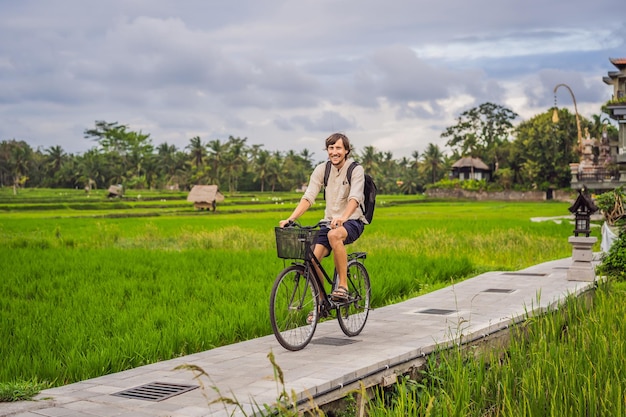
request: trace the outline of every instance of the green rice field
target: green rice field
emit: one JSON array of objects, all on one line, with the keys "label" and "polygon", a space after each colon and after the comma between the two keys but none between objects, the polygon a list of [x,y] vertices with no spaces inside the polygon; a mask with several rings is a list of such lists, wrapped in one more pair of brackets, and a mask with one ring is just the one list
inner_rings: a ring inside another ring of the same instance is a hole
[{"label": "green rice field", "polygon": [[[30,381],[57,386],[264,335],[271,334],[268,306],[271,284],[286,262],[277,258],[273,231],[279,220],[287,217],[297,203],[300,194],[269,194],[228,196],[215,213],[195,210],[182,193],[145,193],[111,201],[103,193],[86,196],[84,191],[27,190],[15,197],[7,188],[0,190],[0,263],[3,272],[0,282],[0,384]],[[518,270],[542,262],[571,256],[571,247],[567,240],[574,227],[567,221],[530,221],[534,217],[569,216],[567,202],[505,202],[431,201],[415,196],[379,196],[374,221],[351,249],[369,252],[366,262],[372,281],[373,307],[385,305],[434,290],[489,270]],[[320,202],[300,219],[303,224],[314,224],[323,214]]]}]

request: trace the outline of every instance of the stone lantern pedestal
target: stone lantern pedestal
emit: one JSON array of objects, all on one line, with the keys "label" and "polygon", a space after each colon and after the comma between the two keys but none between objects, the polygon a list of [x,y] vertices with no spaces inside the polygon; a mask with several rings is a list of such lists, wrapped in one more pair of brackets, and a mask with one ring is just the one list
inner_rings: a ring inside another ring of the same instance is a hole
[{"label": "stone lantern pedestal", "polygon": [[573,262],[568,271],[567,275],[567,279],[571,281],[582,281],[593,282],[595,279],[595,270],[592,264],[593,253],[592,248],[597,241],[597,237],[583,237],[573,236],[568,239],[573,248],[572,253]]}]

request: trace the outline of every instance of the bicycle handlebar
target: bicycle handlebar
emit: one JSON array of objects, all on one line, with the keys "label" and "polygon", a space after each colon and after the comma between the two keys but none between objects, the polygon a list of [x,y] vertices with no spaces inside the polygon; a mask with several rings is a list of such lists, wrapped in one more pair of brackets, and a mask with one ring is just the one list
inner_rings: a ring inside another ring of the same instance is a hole
[{"label": "bicycle handlebar", "polygon": [[286,228],[291,227],[292,227],[309,230],[315,229],[319,228],[323,226],[329,226],[330,222],[331,221],[325,220],[320,220],[319,222],[314,225],[306,226],[301,225],[295,221],[290,221],[282,227]]}]

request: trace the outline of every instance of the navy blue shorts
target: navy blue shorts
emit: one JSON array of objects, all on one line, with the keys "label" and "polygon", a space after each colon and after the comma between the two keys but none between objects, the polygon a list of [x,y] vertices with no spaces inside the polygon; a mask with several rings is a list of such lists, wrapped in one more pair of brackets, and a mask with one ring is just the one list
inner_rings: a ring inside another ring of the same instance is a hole
[{"label": "navy blue shorts", "polygon": [[[354,220],[350,219],[343,223],[343,227],[347,230],[347,236],[343,243],[346,245],[350,244],[358,239],[364,230],[364,223],[359,220]],[[327,226],[322,226],[319,232],[315,242],[316,244],[320,244],[326,247],[330,252],[331,248],[327,235],[330,230]]]}]

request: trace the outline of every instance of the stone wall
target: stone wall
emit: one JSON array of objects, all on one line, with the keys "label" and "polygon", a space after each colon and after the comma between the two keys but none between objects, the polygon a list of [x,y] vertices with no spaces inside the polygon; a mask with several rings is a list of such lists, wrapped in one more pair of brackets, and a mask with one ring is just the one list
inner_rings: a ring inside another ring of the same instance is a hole
[{"label": "stone wall", "polygon": [[[476,200],[519,201],[543,201],[547,200],[547,193],[544,191],[501,191],[497,192],[471,191],[460,189],[430,189],[425,192],[426,196],[432,198],[459,198]],[[554,190],[552,194],[552,199],[556,201],[573,202],[576,197],[576,193],[570,191]]]}]

